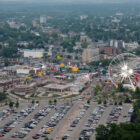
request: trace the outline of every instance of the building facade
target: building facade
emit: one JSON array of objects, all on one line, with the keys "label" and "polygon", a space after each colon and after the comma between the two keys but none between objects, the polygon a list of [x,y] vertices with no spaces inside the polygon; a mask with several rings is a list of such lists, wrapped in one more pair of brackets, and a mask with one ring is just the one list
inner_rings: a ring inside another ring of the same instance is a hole
[{"label": "building facade", "polygon": [[44,16],[40,16],[40,23],[42,24],[46,24],[46,16],[42,15]]},{"label": "building facade", "polygon": [[44,49],[32,49],[34,50],[25,49],[23,53],[25,54],[23,54],[25,58],[26,57],[29,58],[29,57],[34,58],[39,58],[43,57],[44,53],[45,53]]},{"label": "building facade", "polygon": [[83,51],[82,58],[82,62],[85,63],[89,63],[90,62],[99,60],[99,48],[96,48],[92,49],[84,49]]}]

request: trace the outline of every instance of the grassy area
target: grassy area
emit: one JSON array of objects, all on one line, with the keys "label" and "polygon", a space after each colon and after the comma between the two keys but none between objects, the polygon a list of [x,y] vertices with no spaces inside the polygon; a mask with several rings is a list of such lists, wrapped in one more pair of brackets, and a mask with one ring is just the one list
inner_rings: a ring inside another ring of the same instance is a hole
[{"label": "grassy area", "polygon": [[60,97],[62,95],[55,94],[51,97],[57,98],[55,97]]},{"label": "grassy area", "polygon": [[[62,95],[57,94],[53,94],[53,92],[51,98],[55,97],[54,98],[56,97],[60,97]],[[42,95],[45,97],[49,97],[47,96],[51,93],[46,92],[46,93]]]},{"label": "grassy area", "polygon": [[1,101],[0,102],[1,104],[10,102],[13,101],[9,98],[7,98]]},{"label": "grassy area", "polygon": [[49,92],[47,92],[42,95],[43,96],[48,96],[49,94]]},{"label": "grassy area", "polygon": [[36,97],[38,96],[34,93],[29,97],[33,97],[31,98]]},{"label": "grassy area", "polygon": [[24,95],[14,94],[17,96],[23,99],[26,99]]},{"label": "grassy area", "polygon": [[34,93],[29,97],[35,97]]},{"label": "grassy area", "polygon": [[73,94],[64,98],[68,98],[77,97],[79,95]]},{"label": "grassy area", "polygon": [[26,99],[24,95],[21,95],[14,93],[12,90],[11,94],[13,94],[23,99]]}]

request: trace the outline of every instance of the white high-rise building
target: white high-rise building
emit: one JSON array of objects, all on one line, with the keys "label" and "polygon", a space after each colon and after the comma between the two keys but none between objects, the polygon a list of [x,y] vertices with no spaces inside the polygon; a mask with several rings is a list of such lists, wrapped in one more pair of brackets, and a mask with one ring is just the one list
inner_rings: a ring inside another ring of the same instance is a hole
[{"label": "white high-rise building", "polygon": [[46,16],[42,15],[44,16],[40,16],[40,22],[41,24],[45,24],[46,22]]},{"label": "white high-rise building", "polygon": [[114,42],[113,46],[116,48],[118,48],[118,41],[116,40],[114,40]]},{"label": "white high-rise building", "polygon": [[110,39],[109,46],[113,47],[113,42],[115,41],[111,40]]},{"label": "white high-rise building", "polygon": [[110,48],[111,47],[120,48],[125,48],[125,42],[121,40],[110,40],[108,44]]}]

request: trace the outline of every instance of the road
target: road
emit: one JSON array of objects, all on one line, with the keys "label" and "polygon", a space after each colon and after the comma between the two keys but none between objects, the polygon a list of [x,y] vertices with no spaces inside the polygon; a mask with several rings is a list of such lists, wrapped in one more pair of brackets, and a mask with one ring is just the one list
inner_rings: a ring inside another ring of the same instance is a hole
[{"label": "road", "polygon": [[125,104],[124,103],[123,108],[121,112],[121,114],[118,120],[118,123],[122,122],[126,122],[127,117],[123,117],[125,116],[128,116],[128,113],[131,106],[130,104]]},{"label": "road", "polygon": [[105,110],[99,121],[98,125],[103,124],[105,125],[107,121],[109,115],[113,107],[113,105],[109,106],[108,106]]}]

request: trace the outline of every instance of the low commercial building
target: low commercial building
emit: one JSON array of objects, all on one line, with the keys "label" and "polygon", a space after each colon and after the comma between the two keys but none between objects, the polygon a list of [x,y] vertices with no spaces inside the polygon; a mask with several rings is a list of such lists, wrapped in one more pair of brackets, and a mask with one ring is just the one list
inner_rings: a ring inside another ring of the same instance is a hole
[{"label": "low commercial building", "polygon": [[139,46],[138,42],[132,42],[130,43],[125,43],[125,46],[128,51],[132,51],[137,48],[139,47]]},{"label": "low commercial building", "polygon": [[12,87],[20,81],[17,79],[0,79],[0,87],[3,87],[5,89],[11,88]]},{"label": "low commercial building", "polygon": [[30,69],[23,69],[19,68],[21,69],[17,69],[17,74],[21,74],[28,75],[30,71]]},{"label": "low commercial building", "polygon": [[32,49],[34,50],[25,49],[24,52],[24,57],[30,58],[28,57],[35,58],[42,58],[45,52],[44,49]]},{"label": "low commercial building", "polygon": [[122,50],[120,49],[118,49],[114,47],[100,47],[99,50],[100,54],[103,55],[111,55],[115,56],[122,53]]},{"label": "low commercial building", "polygon": [[17,85],[15,86],[14,91],[16,94],[24,95],[28,94],[32,94],[35,93],[36,87],[36,83],[31,83],[31,84]]},{"label": "low commercial building", "polygon": [[70,91],[70,87],[72,87],[68,84],[66,85],[54,84],[50,84],[43,87],[49,91],[57,92],[61,92]]}]

